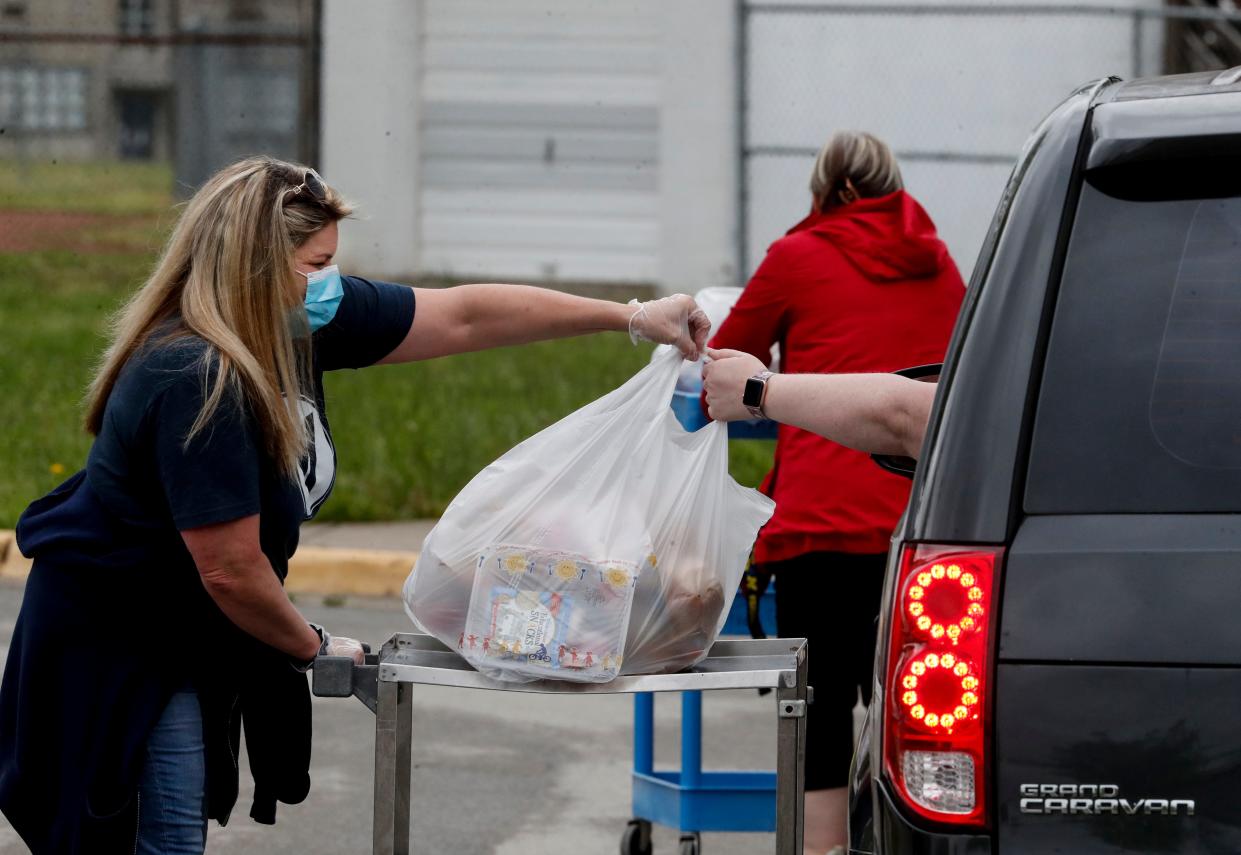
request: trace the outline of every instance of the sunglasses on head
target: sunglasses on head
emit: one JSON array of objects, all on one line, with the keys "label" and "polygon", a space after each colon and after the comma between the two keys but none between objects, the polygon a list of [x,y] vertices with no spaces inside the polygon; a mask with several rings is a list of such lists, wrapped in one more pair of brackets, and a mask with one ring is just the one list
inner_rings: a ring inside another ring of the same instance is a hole
[{"label": "sunglasses on head", "polygon": [[321,204],[327,201],[327,194],[324,182],[314,169],[308,169],[304,172],[302,183],[286,192],[283,204],[287,204],[304,191],[314,202]]}]

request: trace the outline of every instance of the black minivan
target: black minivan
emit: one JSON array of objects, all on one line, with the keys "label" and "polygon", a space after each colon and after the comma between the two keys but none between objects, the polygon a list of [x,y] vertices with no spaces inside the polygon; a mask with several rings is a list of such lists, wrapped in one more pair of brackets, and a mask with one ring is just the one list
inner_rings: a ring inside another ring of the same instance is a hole
[{"label": "black minivan", "polygon": [[1076,91],[1044,121],[1027,144],[997,210],[950,346],[908,508],[894,536],[880,618],[874,697],[854,762],[850,810],[850,852],[1021,855],[1037,853],[1241,853],[1241,69],[1127,82],[1109,78]]}]

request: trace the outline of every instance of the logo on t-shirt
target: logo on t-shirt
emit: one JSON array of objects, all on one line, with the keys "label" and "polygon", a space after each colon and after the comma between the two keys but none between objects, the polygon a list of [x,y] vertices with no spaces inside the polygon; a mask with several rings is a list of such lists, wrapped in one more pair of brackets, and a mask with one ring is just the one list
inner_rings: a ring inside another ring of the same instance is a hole
[{"label": "logo on t-shirt", "polygon": [[314,402],[302,397],[299,401],[299,415],[303,418],[310,441],[308,453],[300,462],[301,476],[299,482],[304,500],[306,519],[311,518],[329,494],[333,486],[335,473],[335,452],[330,435]]}]

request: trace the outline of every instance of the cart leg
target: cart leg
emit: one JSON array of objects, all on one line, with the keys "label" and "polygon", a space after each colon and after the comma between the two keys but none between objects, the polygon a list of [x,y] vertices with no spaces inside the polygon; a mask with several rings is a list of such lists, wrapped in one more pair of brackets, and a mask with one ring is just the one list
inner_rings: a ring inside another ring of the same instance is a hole
[{"label": "cart leg", "polygon": [[411,750],[412,746],[412,689],[407,683],[379,682],[376,714],[373,849],[374,855],[409,855]]},{"label": "cart leg", "polygon": [[803,851],[804,816],[804,779],[807,697],[806,648],[802,647],[802,655],[798,662],[797,683],[795,687],[781,687],[777,693],[778,729],[776,855],[800,855]]},{"label": "cart leg", "polygon": [[[697,788],[701,786],[702,776],[702,691],[683,691],[682,697],[681,740],[681,763],[680,784],[682,788]],[[681,831],[697,831],[697,829],[683,829]]]},{"label": "cart leg", "polygon": [[654,693],[639,693],[634,695],[634,726],[633,747],[634,751],[633,770],[636,774],[649,775],[653,774],[654,730]]}]

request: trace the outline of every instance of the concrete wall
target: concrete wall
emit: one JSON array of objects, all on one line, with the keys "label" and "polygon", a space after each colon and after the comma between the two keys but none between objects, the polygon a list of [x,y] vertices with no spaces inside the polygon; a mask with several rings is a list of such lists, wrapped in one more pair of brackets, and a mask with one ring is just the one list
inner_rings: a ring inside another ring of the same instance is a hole
[{"label": "concrete wall", "polygon": [[703,287],[736,284],[738,229],[737,206],[738,191],[737,26],[732,3],[715,0],[680,0],[660,5],[663,61],[660,146],[661,178],[660,216],[661,242],[661,285],[665,290],[693,293]]},{"label": "concrete wall", "polygon": [[326,180],[359,204],[356,219],[343,225],[338,261],[346,271],[395,278],[409,278],[419,270],[419,255],[415,237],[418,231],[418,43],[420,3],[407,0],[368,0],[363,4],[348,0],[325,0],[323,5],[322,124],[321,170]]}]

